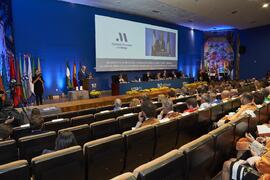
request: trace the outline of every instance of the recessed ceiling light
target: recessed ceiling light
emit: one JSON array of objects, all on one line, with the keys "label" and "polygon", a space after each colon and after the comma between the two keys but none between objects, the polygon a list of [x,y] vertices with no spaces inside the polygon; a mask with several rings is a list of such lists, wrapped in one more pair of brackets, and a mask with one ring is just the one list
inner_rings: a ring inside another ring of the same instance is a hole
[{"label": "recessed ceiling light", "polygon": [[235,10],[230,13],[234,14],[237,14],[238,12],[238,10]]},{"label": "recessed ceiling light", "polygon": [[160,11],[158,10],[152,10],[153,13],[158,13],[159,15]]},{"label": "recessed ceiling light", "polygon": [[262,6],[262,8],[268,8],[269,7],[269,3],[264,3]]}]

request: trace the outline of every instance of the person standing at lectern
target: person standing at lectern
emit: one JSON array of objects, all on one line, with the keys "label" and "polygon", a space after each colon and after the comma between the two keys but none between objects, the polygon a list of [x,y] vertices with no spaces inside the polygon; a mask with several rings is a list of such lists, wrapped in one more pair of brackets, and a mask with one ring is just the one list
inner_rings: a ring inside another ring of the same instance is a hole
[{"label": "person standing at lectern", "polygon": [[89,78],[89,74],[86,72],[86,66],[83,65],[78,73],[78,78],[80,87],[81,86],[83,86],[84,79],[85,80]]},{"label": "person standing at lectern", "polygon": [[37,105],[41,105],[43,104],[43,100],[44,86],[44,81],[40,71],[37,69],[36,69],[35,73],[35,77],[34,75],[32,82],[33,80],[34,87],[34,91],[36,98],[36,105],[39,106]]}]

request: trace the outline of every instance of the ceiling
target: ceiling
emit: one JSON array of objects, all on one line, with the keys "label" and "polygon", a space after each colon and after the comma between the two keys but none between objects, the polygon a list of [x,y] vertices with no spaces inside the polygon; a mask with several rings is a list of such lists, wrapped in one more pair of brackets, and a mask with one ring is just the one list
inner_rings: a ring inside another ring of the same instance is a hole
[{"label": "ceiling", "polygon": [[244,29],[256,27],[270,24],[270,3],[268,8],[262,8],[262,4],[270,2],[270,0],[60,0],[62,1],[102,8],[115,11],[131,14],[147,17],[172,23],[188,27],[205,31],[213,30],[234,29]]}]

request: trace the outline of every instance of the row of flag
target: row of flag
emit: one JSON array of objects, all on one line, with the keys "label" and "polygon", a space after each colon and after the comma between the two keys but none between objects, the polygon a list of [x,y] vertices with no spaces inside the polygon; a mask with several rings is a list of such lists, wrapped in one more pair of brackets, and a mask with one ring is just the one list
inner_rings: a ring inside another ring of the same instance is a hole
[{"label": "row of flag", "polygon": [[71,73],[69,64],[67,61],[66,68],[66,86],[68,90],[75,89],[76,89],[76,88],[78,85],[77,76],[76,63],[73,64],[73,70],[72,79],[71,77]]},{"label": "row of flag", "polygon": [[[2,72],[0,75],[0,90],[4,92],[8,96],[12,95],[11,96],[12,99],[15,107],[18,107],[22,101],[23,100],[27,100],[31,98],[34,94],[34,86],[32,80],[36,67],[35,66],[35,60],[30,57],[30,55],[26,55],[20,56],[16,59],[13,54],[9,53],[7,57],[2,54],[1,56],[2,68]],[[37,68],[41,73],[41,69],[40,60],[38,57],[37,62]]]}]

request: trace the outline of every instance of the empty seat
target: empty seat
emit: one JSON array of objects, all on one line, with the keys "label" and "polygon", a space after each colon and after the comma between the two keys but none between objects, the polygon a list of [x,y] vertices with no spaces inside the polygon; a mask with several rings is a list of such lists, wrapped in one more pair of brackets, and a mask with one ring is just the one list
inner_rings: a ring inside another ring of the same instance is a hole
[{"label": "empty seat", "polygon": [[198,113],[191,113],[191,114],[184,116],[180,117],[177,121],[178,121],[178,134],[177,147],[179,147],[197,138],[197,126],[196,126],[198,122]]},{"label": "empty seat", "polygon": [[86,179],[90,180],[109,179],[121,173],[124,167],[124,138],[119,134],[115,135],[89,142],[84,145],[84,151],[86,166]]},{"label": "empty seat", "polygon": [[156,141],[154,157],[158,157],[170,151],[174,148],[175,148],[177,139],[177,120],[173,120],[168,122],[162,123],[158,123],[160,124],[155,125],[155,131]]},{"label": "empty seat", "polygon": [[126,144],[125,143],[126,148],[125,171],[131,171],[135,169],[138,166],[151,160],[153,156],[155,139],[155,131],[153,126],[146,126],[138,129],[125,132],[123,134]]},{"label": "empty seat", "polygon": [[208,135],[205,135],[181,147],[179,150],[184,152],[187,166],[186,171],[186,179],[195,180],[206,179],[210,179],[211,173],[211,168],[214,162],[214,157],[215,153],[214,146],[214,140],[212,136]]},{"label": "empty seat", "polygon": [[248,130],[249,126],[249,121],[250,117],[248,116],[244,116],[240,118],[235,120],[230,121],[230,125],[231,123],[235,128],[235,142],[239,140],[240,138],[245,136],[245,134]]},{"label": "empty seat", "polygon": [[37,134],[39,135],[34,135],[23,137],[18,140],[18,144],[20,155],[20,159],[25,159],[29,161],[34,157],[41,155],[44,149],[48,149],[53,150],[55,146],[55,142],[56,134],[55,132],[46,132],[48,133]]},{"label": "empty seat", "polygon": [[184,180],[185,178],[185,158],[183,154],[184,153],[177,150],[174,150],[160,157],[140,166],[134,170],[134,174],[137,178],[137,180],[152,180],[159,179]]},{"label": "empty seat", "polygon": [[85,124],[89,124],[88,125],[94,122],[94,116],[91,114],[87,114],[89,115],[83,115],[71,118],[71,126],[76,126]]},{"label": "empty seat", "polygon": [[94,116],[95,122],[104,120],[114,118],[117,116],[115,112],[113,111],[110,111],[106,112],[100,112],[95,114]]},{"label": "empty seat", "polygon": [[136,180],[136,178],[132,173],[128,172],[126,173],[125,173],[111,179],[112,180]]},{"label": "empty seat", "polygon": [[116,115],[115,117],[117,117],[121,116],[125,114],[133,113],[133,109],[131,108],[122,108],[121,110],[115,111]]},{"label": "empty seat", "polygon": [[33,180],[58,180],[62,179],[67,180],[85,180],[84,177],[84,167],[83,154],[82,150],[80,146],[75,146],[69,148],[42,155],[37,157],[33,158],[31,163],[33,178]]},{"label": "empty seat", "polygon": [[57,119],[58,115],[56,114],[53,114],[49,115],[43,116],[44,120],[44,122],[50,121],[56,119]]},{"label": "empty seat", "polygon": [[15,161],[7,164],[1,165],[0,166],[0,179],[3,180],[30,180],[30,174],[28,164],[29,163],[25,160],[18,160],[20,161]]},{"label": "empty seat", "polygon": [[68,119],[64,119],[60,120],[55,120],[47,122],[44,123],[42,129],[46,131],[55,131],[57,132],[58,130],[70,127],[70,120]]},{"label": "empty seat", "polygon": [[63,118],[68,118],[69,119],[73,117],[78,116],[77,111],[72,111],[68,112],[65,112],[58,114],[58,119],[62,118],[65,119]]},{"label": "empty seat", "polygon": [[13,139],[17,140],[22,137],[26,136],[31,135],[31,128],[29,127],[15,127],[13,128],[12,137]]},{"label": "empty seat", "polygon": [[110,105],[108,106],[97,107],[96,109],[96,113],[98,113],[102,111],[110,110],[110,111],[114,109],[114,106],[112,105]]},{"label": "empty seat", "polygon": [[234,128],[233,126],[229,124],[226,124],[222,126],[208,133],[213,136],[215,143],[215,148],[216,152],[215,156],[215,160],[212,166],[213,168],[214,174],[217,174],[222,168],[223,162],[224,162],[230,158],[234,149]]},{"label": "empty seat", "polygon": [[203,109],[198,111],[198,121],[197,125],[198,133],[197,132],[198,136],[199,136],[203,135],[207,133],[212,124],[211,119],[211,109],[209,108],[207,109]]},{"label": "empty seat", "polygon": [[187,104],[183,102],[178,102],[177,104],[173,105],[173,108],[175,112],[178,112],[183,113],[187,108]]},{"label": "empty seat", "polygon": [[8,140],[4,141],[0,141],[0,165],[3,164],[18,160],[18,152],[16,142],[15,140]]},{"label": "empty seat", "polygon": [[222,104],[217,104],[219,105],[212,106],[211,111],[211,120],[212,122],[216,122],[220,119],[222,118],[223,112]]},{"label": "empty seat", "polygon": [[79,117],[80,116],[92,114],[95,114],[96,113],[96,109],[94,108],[87,108],[89,109],[84,109],[77,111]]},{"label": "empty seat", "polygon": [[125,116],[121,116],[117,118],[119,125],[119,129],[120,133],[124,132],[125,131],[131,130],[133,126],[134,127],[135,127],[137,122],[138,122],[138,115],[136,112],[136,114]]},{"label": "empty seat", "polygon": [[109,120],[105,120],[98,122],[92,123],[90,126],[91,134],[91,138],[94,139],[102,138],[108,136],[119,133],[118,122],[116,119],[107,119]]},{"label": "empty seat", "polygon": [[90,140],[90,128],[87,124],[83,124],[85,125],[76,126],[64,129],[62,129],[58,131],[59,133],[69,131],[73,133],[76,139],[78,144],[82,146],[84,145],[82,144],[84,144]]}]

